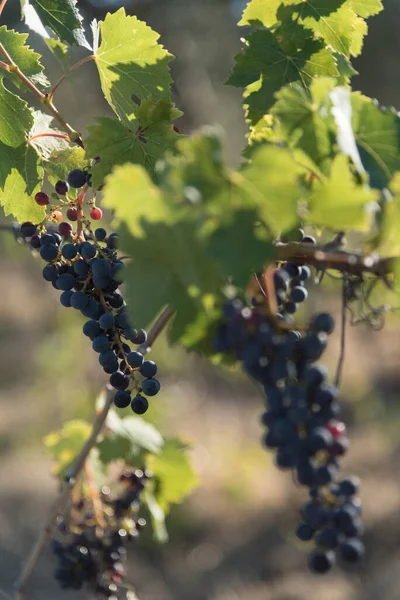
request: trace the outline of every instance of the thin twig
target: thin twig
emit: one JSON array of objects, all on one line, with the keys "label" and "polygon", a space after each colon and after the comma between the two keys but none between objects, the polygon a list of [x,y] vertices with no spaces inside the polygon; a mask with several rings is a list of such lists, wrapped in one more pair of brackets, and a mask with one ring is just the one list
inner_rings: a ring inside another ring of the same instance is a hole
[{"label": "thin twig", "polygon": [[147,335],[147,339],[145,343],[141,345],[138,349],[142,354],[148,353],[151,349],[151,347],[162,331],[163,331],[175,312],[171,306],[167,305],[166,307],[154,323],[150,329]]},{"label": "thin twig", "polygon": [[77,477],[80,473],[91,450],[96,443],[98,437],[102,430],[113,401],[115,390],[108,385],[106,388],[107,392],[106,401],[102,410],[97,416],[93,426],[91,434],[74,463],[62,487],[60,494],[55,500],[41,530],[38,538],[23,568],[20,576],[15,585],[15,600],[24,600],[26,587],[35,568],[53,532],[58,515],[63,512],[68,502]]},{"label": "thin twig", "polygon": [[73,65],[68,69],[68,72],[63,74],[62,76],[56,83],[52,88],[48,96],[52,99],[59,86],[61,85],[68,75],[77,69],[84,64],[90,61],[95,59],[95,55],[90,55],[85,57]]},{"label": "thin twig", "polygon": [[344,276],[343,280],[342,295],[341,318],[341,331],[340,348],[340,352],[336,374],[334,383],[336,387],[339,387],[341,379],[343,369],[345,354],[346,329],[347,313],[347,301],[346,294],[347,284],[347,280]]},{"label": "thin twig", "polygon": [[6,62],[5,68],[11,73],[15,74],[36,97],[43,105],[47,106],[48,110],[52,113],[54,117],[61,125],[68,135],[71,141],[82,147],[83,147],[83,143],[80,134],[71,127],[62,116],[52,101],[52,98],[47,94],[40,91],[20,69],[14,61],[2,43],[0,43],[0,54],[2,54]]},{"label": "thin twig", "polygon": [[36,134],[29,138],[27,142],[28,144],[30,143],[37,138],[48,137],[63,139],[67,141],[70,141],[70,137],[65,134],[49,133],[39,133],[41,134]]},{"label": "thin twig", "polygon": [[0,17],[2,13],[5,6],[7,2],[7,0],[2,0],[0,4]]}]

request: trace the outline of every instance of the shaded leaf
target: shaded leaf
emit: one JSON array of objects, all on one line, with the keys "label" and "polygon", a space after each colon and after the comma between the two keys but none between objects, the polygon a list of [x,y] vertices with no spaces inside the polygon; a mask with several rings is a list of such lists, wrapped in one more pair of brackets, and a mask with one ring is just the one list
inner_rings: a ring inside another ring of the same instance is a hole
[{"label": "shaded leaf", "polygon": [[82,25],[82,19],[77,8],[77,0],[29,0],[30,4],[34,7],[44,26],[52,30],[61,41],[66,42],[71,45],[75,44],[87,47],[87,43],[85,39],[84,32]]}]

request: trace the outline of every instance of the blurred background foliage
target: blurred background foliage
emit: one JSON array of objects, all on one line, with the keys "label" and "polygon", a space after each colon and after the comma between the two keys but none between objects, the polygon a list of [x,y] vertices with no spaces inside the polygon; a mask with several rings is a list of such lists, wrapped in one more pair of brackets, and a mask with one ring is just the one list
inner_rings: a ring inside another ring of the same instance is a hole
[{"label": "blurred background foliage", "polygon": [[[272,457],[261,449],[258,418],[263,404],[256,388],[238,372],[220,369],[161,340],[153,352],[159,364],[163,390],[146,416],[166,434],[181,435],[192,444],[191,456],[202,485],[184,505],[174,510],[169,520],[170,543],[156,547],[147,534],[131,551],[129,574],[141,600],[376,600],[398,600],[400,581],[400,482],[397,476],[400,465],[399,359],[400,352],[398,320],[388,318],[384,332],[377,333],[360,326],[348,331],[342,396],[352,444],[344,469],[362,476],[365,511],[367,555],[363,568],[353,573],[336,572],[321,579],[306,572],[304,549],[293,536],[303,495],[286,474],[274,470]],[[0,588],[8,593],[56,491],[56,481],[49,475],[51,464],[40,440],[72,417],[92,418],[95,398],[105,379],[86,338],[81,334],[81,317],[59,306],[58,293],[42,280],[40,263],[8,234],[2,233],[0,240],[2,290],[0,296],[0,482]],[[246,132],[238,90],[223,86],[244,31],[235,26],[245,3],[241,0],[138,0],[122,2],[113,0],[78,0],[87,23],[122,5],[161,33],[161,41],[177,58],[172,64],[175,103],[185,112],[178,125],[184,134],[206,124],[219,125],[223,131],[227,155],[233,164],[238,163]],[[400,4],[395,0],[385,0],[385,11],[370,21],[370,32],[361,58],[354,63],[359,73],[353,86],[385,104],[400,107],[399,50]],[[73,74],[56,93],[57,107],[76,129],[85,130],[95,116],[109,113],[99,89],[94,65],[89,63]],[[31,599],[80,598],[79,594],[61,592],[51,578],[52,557],[46,553],[33,579]],[[312,293],[306,310],[328,309],[339,315],[340,291],[336,282],[327,281]],[[60,76],[60,67],[34,34],[30,43],[42,54],[52,83]],[[6,25],[25,31],[19,20],[19,0],[10,0],[3,15]],[[335,368],[339,347],[338,333],[333,337],[327,359],[331,370]],[[81,58],[81,51],[74,48],[72,60]]]}]

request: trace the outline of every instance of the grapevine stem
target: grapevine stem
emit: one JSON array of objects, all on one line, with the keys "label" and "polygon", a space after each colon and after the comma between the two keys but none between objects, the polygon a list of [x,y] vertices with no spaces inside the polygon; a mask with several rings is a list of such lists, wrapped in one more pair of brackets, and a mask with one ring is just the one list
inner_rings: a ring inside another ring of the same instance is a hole
[{"label": "grapevine stem", "polygon": [[29,144],[30,143],[34,140],[38,138],[45,137],[59,138],[68,141],[70,141],[70,137],[64,134],[50,133],[42,133],[40,134],[36,134],[28,139],[27,143]]},{"label": "grapevine stem", "polygon": [[93,511],[97,525],[104,529],[106,524],[103,517],[103,513],[99,496],[97,488],[94,481],[93,472],[92,468],[86,460],[84,467],[84,472],[93,509]]},{"label": "grapevine stem", "polygon": [[92,60],[94,60],[94,55],[90,55],[85,57],[70,67],[67,73],[64,73],[62,76],[56,83],[52,88],[49,94],[49,98],[52,99],[59,86],[61,85],[68,75],[77,69],[84,64]]},{"label": "grapevine stem", "polygon": [[0,4],[0,17],[2,13],[5,6],[7,2],[7,0],[2,0]]},{"label": "grapevine stem", "polygon": [[151,350],[151,347],[162,331],[163,331],[175,312],[171,306],[167,305],[163,311],[154,323],[150,329],[148,333],[146,342],[137,349],[143,354],[145,354]]},{"label": "grapevine stem", "polygon": [[[74,130],[65,120],[61,115],[55,105],[54,105],[50,96],[40,91],[29,79],[26,75],[24,75],[18,66],[13,60],[2,43],[0,43],[0,54],[2,54],[6,62],[5,67],[7,71],[14,74],[23,82],[25,86],[29,88],[42,104],[44,104],[67,133],[71,142],[75,143],[83,148],[83,143],[79,133]],[[3,62],[1,66],[5,65]]]},{"label": "grapevine stem", "polygon": [[78,195],[76,204],[77,210],[77,230],[76,237],[82,241],[84,241],[83,230],[83,223],[84,219],[83,204],[85,197],[89,187],[86,183]]},{"label": "grapevine stem", "polygon": [[335,386],[339,388],[344,362],[345,353],[346,331],[347,312],[346,297],[346,278],[343,279],[342,295],[341,318],[341,333],[340,348],[340,352],[336,374],[335,379]]},{"label": "grapevine stem", "polygon": [[32,574],[53,532],[58,515],[63,512],[68,502],[77,478],[84,466],[88,456],[104,426],[109,411],[112,405],[115,391],[111,386],[107,385],[106,390],[107,394],[105,403],[103,409],[97,416],[94,422],[91,435],[83,447],[70,470],[59,495],[54,501],[49,513],[41,530],[38,538],[23,568],[20,576],[15,585],[15,600],[24,600],[26,588]]}]

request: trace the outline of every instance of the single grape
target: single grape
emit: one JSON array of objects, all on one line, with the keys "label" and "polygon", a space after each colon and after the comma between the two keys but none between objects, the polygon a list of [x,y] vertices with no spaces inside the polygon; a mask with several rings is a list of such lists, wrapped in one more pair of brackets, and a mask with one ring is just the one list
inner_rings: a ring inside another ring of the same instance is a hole
[{"label": "single grape", "polygon": [[354,563],[359,561],[363,556],[365,551],[364,546],[361,541],[356,539],[348,540],[340,544],[339,549],[339,554],[343,561],[350,563]]},{"label": "single grape", "polygon": [[74,222],[77,221],[78,216],[78,212],[77,208],[73,207],[71,207],[67,209],[66,215],[69,220],[70,221]]},{"label": "single grape", "polygon": [[124,390],[128,387],[129,383],[129,379],[124,373],[120,371],[116,371],[111,375],[110,380],[110,385],[116,389],[119,390]]},{"label": "single grape", "polygon": [[61,222],[58,227],[59,234],[64,237],[66,237],[70,236],[73,230],[72,225],[68,222]]},{"label": "single grape", "polygon": [[142,366],[144,359],[143,354],[140,354],[142,353],[135,351],[133,351],[128,354],[126,358],[129,365],[133,368],[138,368]]},{"label": "single grape", "polygon": [[155,376],[156,374],[158,369],[156,363],[150,360],[145,360],[142,364],[140,368],[140,371],[143,376],[147,378],[151,378]]},{"label": "single grape", "polygon": [[155,396],[159,391],[161,386],[158,380],[154,378],[149,378],[144,381],[142,385],[142,389],[144,394],[148,396]]},{"label": "single grape", "polygon": [[307,299],[308,295],[308,293],[307,289],[301,286],[295,286],[291,291],[289,297],[292,302],[299,303],[303,302]]},{"label": "single grape", "polygon": [[63,215],[61,211],[57,210],[58,211],[54,211],[51,215],[52,220],[59,223],[63,220]]},{"label": "single grape", "polygon": [[87,175],[85,171],[78,169],[73,169],[68,175],[67,180],[70,187],[76,188],[80,188],[84,185],[85,185],[87,179]]},{"label": "single grape", "polygon": [[50,282],[55,282],[58,276],[58,269],[54,266],[50,265],[46,265],[43,270],[43,275],[44,279]]},{"label": "single grape", "polygon": [[85,277],[88,275],[89,271],[89,266],[84,259],[80,259],[75,262],[74,263],[73,267],[76,274]]},{"label": "single grape", "polygon": [[103,214],[101,209],[97,207],[94,207],[90,209],[90,218],[95,221],[99,220],[102,218]]},{"label": "single grape", "polygon": [[312,539],[314,535],[315,531],[309,524],[305,523],[301,523],[297,528],[296,532],[296,536],[301,540],[304,541],[308,541]]},{"label": "single grape", "polygon": [[140,345],[146,343],[147,339],[147,332],[142,329],[138,331],[136,336],[131,340],[134,344]]},{"label": "single grape", "polygon": [[310,329],[316,332],[324,332],[330,335],[334,330],[335,326],[335,322],[332,316],[328,313],[321,313],[312,317],[310,324]]},{"label": "single grape", "polygon": [[115,319],[113,315],[109,313],[105,313],[100,317],[99,322],[100,327],[104,330],[109,330],[114,328],[115,324]]},{"label": "single grape", "polygon": [[95,352],[102,353],[106,352],[110,347],[110,343],[108,339],[105,335],[100,335],[95,338],[94,337],[93,343],[92,345]]},{"label": "single grape", "polygon": [[323,552],[315,551],[310,555],[308,565],[310,570],[315,573],[322,574],[326,573],[331,569],[334,564],[335,560],[335,555],[333,551]]},{"label": "single grape", "polygon": [[78,310],[82,310],[83,309],[88,305],[89,301],[89,297],[82,291],[77,291],[72,294],[71,301],[71,306],[76,309]]},{"label": "single grape", "polygon": [[57,245],[57,241],[55,237],[50,233],[46,233],[41,236],[40,241],[41,246],[43,246],[46,244],[48,244]]},{"label": "single grape", "polygon": [[114,404],[119,408],[125,408],[129,406],[131,402],[131,398],[130,393],[125,390],[118,390],[115,395],[114,398]]},{"label": "single grape", "polygon": [[41,258],[47,262],[51,262],[56,259],[58,255],[58,251],[57,247],[53,244],[46,244],[42,246],[41,246],[39,251],[40,253]]},{"label": "single grape", "polygon": [[97,228],[94,233],[95,237],[97,241],[102,241],[106,238],[107,234],[106,230],[103,228]]},{"label": "single grape", "polygon": [[71,244],[65,244],[62,249],[62,256],[68,260],[71,260],[75,258],[77,254],[77,249],[75,245]]},{"label": "single grape", "polygon": [[73,294],[74,293],[70,290],[65,290],[60,296],[60,303],[65,307],[71,307],[71,298]]},{"label": "single grape", "polygon": [[307,235],[305,235],[302,240],[302,243],[313,244],[311,245],[316,245],[316,240],[313,236]]},{"label": "single grape", "polygon": [[45,206],[49,204],[49,197],[47,193],[41,191],[41,192],[36,193],[35,198],[35,202],[40,206]]},{"label": "single grape", "polygon": [[359,479],[355,477],[350,477],[352,478],[347,478],[342,481],[339,485],[339,490],[340,494],[347,496],[352,496],[358,493],[360,487],[360,483]]},{"label": "single grape", "polygon": [[65,291],[67,290],[71,290],[74,286],[75,282],[75,280],[74,276],[68,273],[63,273],[58,277],[56,281],[56,285],[57,289]]},{"label": "single grape", "polygon": [[86,322],[83,327],[83,334],[93,340],[96,337],[101,334],[101,329],[97,321],[92,319]]},{"label": "single grape", "polygon": [[110,276],[111,272],[111,268],[110,264],[106,259],[102,258],[99,258],[92,262],[92,271],[94,275],[101,277]]},{"label": "single grape", "polygon": [[61,195],[65,195],[68,193],[69,189],[69,185],[67,181],[63,180],[60,180],[56,182],[55,186],[55,190],[57,194]]},{"label": "single grape", "polygon": [[37,228],[35,224],[29,221],[22,223],[20,228],[21,234],[24,238],[29,238],[33,236],[37,233]]},{"label": "single grape", "polygon": [[[40,237],[36,234],[32,236],[30,240],[30,247],[36,250],[40,248]],[[30,236],[25,236],[28,237]]]},{"label": "single grape", "polygon": [[109,235],[107,242],[107,247],[114,250],[118,248],[118,234],[114,233],[113,233]]},{"label": "single grape", "polygon": [[148,400],[143,396],[139,394],[132,399],[131,404],[131,408],[133,412],[140,415],[145,413],[148,409],[149,405]]},{"label": "single grape", "polygon": [[94,258],[97,252],[96,246],[93,245],[88,242],[87,242],[82,245],[82,246],[79,251],[82,257],[88,260]]}]

